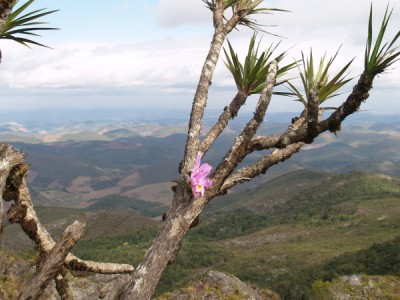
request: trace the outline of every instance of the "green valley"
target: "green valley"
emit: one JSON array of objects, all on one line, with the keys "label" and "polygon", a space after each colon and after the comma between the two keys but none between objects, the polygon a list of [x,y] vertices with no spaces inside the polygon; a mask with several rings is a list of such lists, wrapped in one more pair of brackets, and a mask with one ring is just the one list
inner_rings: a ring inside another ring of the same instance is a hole
[{"label": "green valley", "polygon": [[[311,297],[313,283],[318,280],[329,281],[341,275],[359,274],[400,276],[400,261],[398,255],[400,248],[400,178],[386,175],[356,172],[338,175],[313,171],[301,170],[277,178],[251,190],[229,194],[216,200],[203,215],[198,226],[192,229],[184,240],[176,262],[168,267],[159,285],[158,294],[175,289],[197,279],[210,269],[234,274],[246,282],[278,292],[283,299],[302,299]],[[115,210],[108,203],[111,199],[96,203],[96,210],[76,210],[60,208],[38,207],[38,212],[46,226],[57,236],[66,225],[76,218],[84,218],[89,223],[85,236],[72,251],[76,254],[88,259],[138,264],[156,233],[160,223],[138,216],[138,212],[152,210],[153,206],[142,206],[138,211],[126,212]],[[115,200],[116,206],[131,207],[140,206],[141,202],[129,202],[125,198]],[[5,228],[6,240],[10,240],[9,234],[16,236],[14,225]],[[14,248],[15,244],[7,247]]]}]

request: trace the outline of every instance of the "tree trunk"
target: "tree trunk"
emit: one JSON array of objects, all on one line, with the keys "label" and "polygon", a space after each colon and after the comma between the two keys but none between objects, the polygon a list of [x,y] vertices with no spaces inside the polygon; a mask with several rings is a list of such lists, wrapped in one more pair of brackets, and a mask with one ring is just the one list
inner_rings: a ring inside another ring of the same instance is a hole
[{"label": "tree trunk", "polygon": [[172,205],[167,214],[163,225],[152,245],[147,251],[142,262],[135,271],[121,299],[138,299],[145,300],[150,299],[154,293],[158,283],[164,270],[168,264],[174,261],[179,251],[181,241],[193,222],[200,213],[208,201],[204,198],[193,198],[187,206],[181,203],[188,203],[188,199],[183,199],[185,196],[184,188],[178,188],[178,190],[174,195],[174,199],[173,203],[180,203],[182,204]]}]

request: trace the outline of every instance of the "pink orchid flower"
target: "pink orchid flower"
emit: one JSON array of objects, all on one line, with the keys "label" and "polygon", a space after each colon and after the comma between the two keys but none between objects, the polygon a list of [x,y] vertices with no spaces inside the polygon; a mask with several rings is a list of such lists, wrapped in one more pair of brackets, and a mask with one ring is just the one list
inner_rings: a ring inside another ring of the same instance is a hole
[{"label": "pink orchid flower", "polygon": [[200,151],[197,155],[196,161],[194,166],[191,172],[191,187],[193,194],[195,197],[204,196],[205,188],[208,188],[212,186],[212,181],[208,178],[206,178],[207,176],[210,172],[212,168],[208,163],[201,164],[201,156]]}]

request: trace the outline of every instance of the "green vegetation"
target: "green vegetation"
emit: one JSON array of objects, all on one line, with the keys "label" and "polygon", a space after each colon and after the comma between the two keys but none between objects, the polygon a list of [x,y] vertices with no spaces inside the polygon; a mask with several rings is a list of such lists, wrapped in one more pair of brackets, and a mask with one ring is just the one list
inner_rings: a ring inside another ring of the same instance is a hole
[{"label": "green vegetation", "polygon": [[[176,289],[199,279],[207,270],[216,270],[233,274],[244,281],[278,292],[283,299],[302,299],[311,297],[318,292],[323,293],[328,291],[332,281],[343,275],[359,274],[400,276],[400,262],[399,258],[400,240],[399,232],[400,224],[400,178],[383,175],[356,172],[335,176],[331,174],[303,170],[279,177],[253,190],[228,195],[216,200],[216,206],[211,205],[200,219],[200,224],[191,230],[182,243],[180,252],[174,264],[168,267],[159,284],[158,294]],[[84,237],[72,251],[76,254],[87,259],[136,264],[140,261],[156,234],[159,223],[134,214],[120,211],[104,211],[104,209],[131,206],[133,210],[145,213],[158,207],[135,200],[111,197],[98,204],[102,210],[76,210],[57,208],[39,208],[38,213],[52,233],[58,233],[79,216],[85,218],[88,224]],[[16,244],[22,242],[14,232]],[[6,226],[6,235],[10,228]]]},{"label": "green vegetation", "polygon": [[[342,277],[331,282],[327,282],[319,280],[313,283],[310,298],[312,300],[326,299],[329,300],[338,299],[345,296],[350,299],[359,299],[361,295],[366,299],[380,299],[395,300],[399,299],[400,291],[399,283],[400,279],[399,277],[389,276],[372,276],[362,275],[360,276]],[[352,280],[357,282],[353,283],[352,284]]]},{"label": "green vegetation", "polygon": [[136,265],[140,262],[155,236],[157,232],[157,228],[150,228],[139,230],[129,235],[125,235],[98,237],[93,239],[80,241],[74,248],[74,253],[83,259],[108,262],[123,263]]},{"label": "green vegetation", "polygon": [[382,199],[383,205],[388,198],[400,198],[400,180],[383,175],[370,174],[357,172],[340,175],[321,183],[317,186],[302,191],[286,203],[275,207],[276,211],[274,215],[282,221],[296,221],[301,220],[316,223],[350,219],[352,215],[357,214],[357,206],[364,201],[375,199]]},{"label": "green vegetation", "polygon": [[208,218],[205,223],[201,224],[189,233],[189,238],[195,240],[202,240],[209,241],[222,240],[245,235],[254,232],[267,225],[267,220],[266,216],[260,215],[246,209],[238,210],[217,213]]},{"label": "green vegetation", "polygon": [[[329,178],[324,176],[315,186],[294,184],[297,194],[290,191],[286,191],[290,199],[286,202],[275,206],[272,212],[261,214],[247,210],[233,211],[228,210],[206,216],[199,226],[190,232],[186,239],[200,243],[208,241],[215,247],[223,247],[219,250],[227,258],[211,267],[234,274],[243,280],[277,291],[285,299],[299,299],[303,296],[308,298],[311,284],[319,278],[330,280],[340,275],[357,273],[398,275],[399,264],[398,253],[400,238],[396,238],[400,224],[400,218],[394,209],[400,206],[399,178],[355,172]],[[235,200],[242,196],[242,205],[254,203],[249,199],[258,198],[259,202],[271,200],[263,196],[268,191],[262,187],[254,191],[235,195]],[[287,182],[285,176],[274,181],[276,190],[282,189]],[[293,173],[300,184],[305,177],[305,172]],[[175,264],[179,265],[179,258]]]},{"label": "green vegetation", "polygon": [[148,217],[154,217],[162,215],[167,209],[165,205],[155,202],[151,202],[120,196],[113,195],[113,196],[104,197],[88,207],[89,210],[134,210],[140,215]]}]

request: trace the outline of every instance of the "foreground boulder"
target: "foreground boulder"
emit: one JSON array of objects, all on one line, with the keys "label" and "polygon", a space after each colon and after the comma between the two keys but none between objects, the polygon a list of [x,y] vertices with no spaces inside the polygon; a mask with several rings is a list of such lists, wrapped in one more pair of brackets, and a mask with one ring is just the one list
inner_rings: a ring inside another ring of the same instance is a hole
[{"label": "foreground boulder", "polygon": [[241,281],[235,276],[215,271],[209,271],[200,283],[196,283],[185,288],[180,289],[171,293],[166,293],[157,298],[157,300],[221,300],[225,299],[234,300],[280,300],[279,296],[273,292],[268,290],[256,290]]}]

